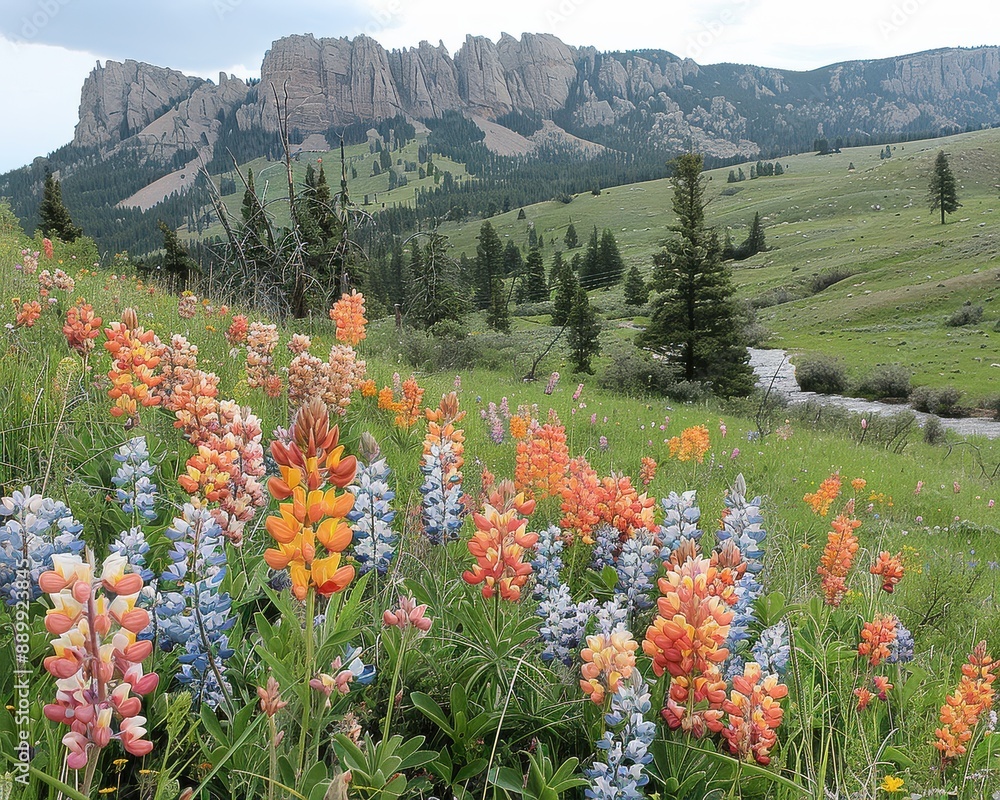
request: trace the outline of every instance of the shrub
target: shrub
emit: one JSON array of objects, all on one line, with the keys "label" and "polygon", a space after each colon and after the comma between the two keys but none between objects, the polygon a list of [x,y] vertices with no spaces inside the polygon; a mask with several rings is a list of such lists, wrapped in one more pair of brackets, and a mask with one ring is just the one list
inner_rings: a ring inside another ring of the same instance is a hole
[{"label": "shrub", "polygon": [[811,294],[816,294],[837,283],[851,277],[856,273],[846,268],[840,267],[836,267],[816,274],[811,279],[808,287]]},{"label": "shrub", "polygon": [[792,290],[785,286],[781,286],[769,290],[749,301],[752,307],[756,309],[762,309],[794,301],[800,298]]},{"label": "shrub", "polygon": [[937,416],[932,416],[927,418],[923,426],[923,432],[922,436],[923,440],[926,444],[935,445],[943,444],[946,439],[945,428]]},{"label": "shrub", "polygon": [[632,347],[622,348],[611,354],[611,362],[597,380],[602,388],[621,392],[669,396],[670,389],[676,385],[678,379],[675,369],[663,360],[654,358],[647,352]]},{"label": "shrub", "polygon": [[911,391],[911,376],[909,371],[900,365],[881,365],[872,370],[861,382],[858,388],[859,394],[876,399],[895,398],[907,398]]},{"label": "shrub", "polygon": [[801,356],[795,363],[795,376],[801,390],[827,394],[837,394],[845,392],[848,384],[845,367],[839,360],[827,356],[817,355]]},{"label": "shrub", "polygon": [[961,307],[955,310],[945,321],[945,325],[949,327],[958,327],[978,324],[983,318],[983,306],[973,306],[970,301],[966,301]]},{"label": "shrub", "polygon": [[909,401],[916,410],[943,416],[950,416],[955,414],[955,407],[962,395],[961,391],[951,387],[947,387],[940,389],[934,389],[924,386],[914,388],[909,397]]}]

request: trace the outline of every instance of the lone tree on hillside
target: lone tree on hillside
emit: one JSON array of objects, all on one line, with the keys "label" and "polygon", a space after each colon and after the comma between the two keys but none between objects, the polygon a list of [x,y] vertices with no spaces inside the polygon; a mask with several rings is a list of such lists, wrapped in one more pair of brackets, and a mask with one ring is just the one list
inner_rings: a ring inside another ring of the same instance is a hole
[{"label": "lone tree on hillside", "polygon": [[648,302],[650,291],[649,287],[643,278],[637,265],[633,264],[626,277],[624,285],[624,300],[627,306],[641,306]]},{"label": "lone tree on hillside", "polygon": [[578,287],[567,322],[569,330],[568,337],[574,373],[582,372],[593,375],[591,360],[600,350],[599,340],[600,326],[595,313],[589,302],[588,294],[582,287]]},{"label": "lone tree on hillside", "polygon": [[673,209],[680,223],[672,228],[678,235],[667,242],[663,250],[654,256],[653,288],[659,292],[650,324],[636,341],[640,346],[659,350],[669,362],[677,366],[682,378],[689,381],[710,382],[714,392],[722,396],[747,395],[753,388],[753,373],[748,364],[749,357],[738,321],[739,315],[731,275],[722,258],[722,249],[715,231],[705,225],[705,183],[701,176],[703,160],[701,155],[690,153],[679,157],[672,163],[674,187]]},{"label": "lone tree on hillside", "polygon": [[163,236],[164,255],[162,266],[163,273],[167,276],[172,290],[181,291],[186,290],[190,272],[197,267],[187,250],[180,240],[176,232],[167,225],[163,220],[158,220],[158,226]]},{"label": "lone tree on hillside", "polygon": [[946,154],[941,150],[937,155],[930,181],[929,190],[930,211],[940,210],[941,216],[941,225],[945,224],[945,213],[952,213],[961,207],[957,197],[956,181],[950,168]]},{"label": "lone tree on hillside", "polygon": [[40,228],[44,237],[54,237],[66,242],[72,242],[84,235],[82,229],[73,224],[69,211],[62,200],[61,185],[53,176],[50,170],[46,169],[43,187],[43,198],[39,208]]}]

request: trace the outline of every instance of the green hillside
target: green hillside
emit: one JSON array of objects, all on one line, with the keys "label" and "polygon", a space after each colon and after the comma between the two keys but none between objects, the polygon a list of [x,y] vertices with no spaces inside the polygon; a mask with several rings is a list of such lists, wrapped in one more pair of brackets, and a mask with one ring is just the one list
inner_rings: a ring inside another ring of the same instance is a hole
[{"label": "green hillside", "polygon": [[[852,148],[830,155],[801,154],[780,159],[786,174],[727,184],[728,168],[709,171],[709,221],[740,243],[755,212],[761,212],[770,251],[733,265],[742,296],[762,306],[758,318],[773,334],[770,345],[798,351],[815,351],[843,357],[855,378],[881,363],[900,363],[912,371],[914,384],[937,386],[958,385],[966,394],[965,403],[995,393],[997,331],[993,330],[1000,314],[994,295],[1000,271],[993,262],[1000,246],[995,229],[1000,169],[1000,132],[991,130],[892,146],[892,157],[880,160],[881,147]],[[667,179],[576,195],[572,203],[546,202],[525,208],[526,220],[517,221],[518,208],[490,220],[503,238],[525,246],[529,222],[544,239],[547,256],[564,247],[563,238],[571,220],[584,244],[592,226],[613,230],[628,265],[637,264],[647,275],[652,269],[651,257],[670,233],[672,187]],[[925,201],[931,162],[942,147],[949,154],[963,206],[942,228]],[[480,220],[442,225],[458,253],[474,254]],[[943,321],[966,301],[984,306],[984,319],[977,327],[948,328]],[[813,280],[835,271],[851,276],[815,294],[810,289]],[[750,163],[741,167],[749,175]]]}]

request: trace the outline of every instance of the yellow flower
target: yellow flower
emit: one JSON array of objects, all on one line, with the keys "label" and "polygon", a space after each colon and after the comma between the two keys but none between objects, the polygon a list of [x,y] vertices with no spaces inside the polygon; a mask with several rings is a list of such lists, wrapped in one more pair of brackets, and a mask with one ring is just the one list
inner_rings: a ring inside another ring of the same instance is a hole
[{"label": "yellow flower", "polygon": [[886,775],[882,781],[879,788],[886,793],[898,793],[902,791],[904,780],[898,776]]}]

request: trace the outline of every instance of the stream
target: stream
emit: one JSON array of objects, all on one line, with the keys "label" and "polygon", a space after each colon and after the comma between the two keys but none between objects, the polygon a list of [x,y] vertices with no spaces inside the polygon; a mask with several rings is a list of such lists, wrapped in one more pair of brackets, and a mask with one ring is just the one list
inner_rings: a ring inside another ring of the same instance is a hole
[{"label": "stream", "polygon": [[[789,361],[787,352],[780,349],[762,349],[750,348],[750,363],[757,377],[757,385],[766,390],[770,386],[771,390],[786,396],[791,404],[798,404],[810,401],[825,405],[837,406],[859,414],[876,415],[892,415],[911,408],[906,405],[897,405],[844,396],[801,391],[796,381],[794,367]],[[981,436],[991,439],[1000,438],[1000,421],[980,418],[945,418],[940,418],[942,426],[963,436]],[[932,415],[914,411],[921,426]]]}]

